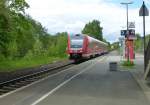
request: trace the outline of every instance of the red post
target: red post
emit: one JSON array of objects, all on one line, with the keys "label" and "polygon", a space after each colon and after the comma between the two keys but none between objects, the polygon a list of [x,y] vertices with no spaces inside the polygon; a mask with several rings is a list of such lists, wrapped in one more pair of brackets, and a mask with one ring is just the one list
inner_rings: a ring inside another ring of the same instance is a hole
[{"label": "red post", "polygon": [[128,59],[132,64],[133,62],[133,60],[135,56],[134,53],[134,44],[133,40],[126,39],[126,43],[124,44],[126,44],[125,53],[125,58]]}]

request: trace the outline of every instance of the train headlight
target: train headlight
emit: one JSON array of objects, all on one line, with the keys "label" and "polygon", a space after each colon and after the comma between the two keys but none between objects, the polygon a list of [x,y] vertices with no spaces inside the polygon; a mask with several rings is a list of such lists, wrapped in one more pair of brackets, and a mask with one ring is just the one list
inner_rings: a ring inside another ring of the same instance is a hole
[{"label": "train headlight", "polygon": [[82,50],[79,50],[80,53],[82,53]]}]

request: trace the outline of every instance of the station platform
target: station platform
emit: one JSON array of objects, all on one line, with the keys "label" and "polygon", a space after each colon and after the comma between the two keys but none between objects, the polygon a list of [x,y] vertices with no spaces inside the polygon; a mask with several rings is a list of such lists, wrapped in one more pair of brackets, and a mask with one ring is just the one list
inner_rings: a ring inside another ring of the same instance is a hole
[{"label": "station platform", "polygon": [[[147,86],[142,78],[143,68],[142,59],[144,58],[141,56],[137,56],[135,60],[135,67],[129,69],[121,66],[119,64],[121,62],[121,58],[118,53],[114,52],[113,51],[112,53],[90,60],[74,66],[64,71],[48,77],[24,88],[3,97],[0,97],[0,105],[150,105],[149,96],[149,92],[150,92],[148,87],[146,88],[143,86]],[[117,71],[110,71],[109,66],[110,61],[111,62],[118,62],[118,67]]]}]

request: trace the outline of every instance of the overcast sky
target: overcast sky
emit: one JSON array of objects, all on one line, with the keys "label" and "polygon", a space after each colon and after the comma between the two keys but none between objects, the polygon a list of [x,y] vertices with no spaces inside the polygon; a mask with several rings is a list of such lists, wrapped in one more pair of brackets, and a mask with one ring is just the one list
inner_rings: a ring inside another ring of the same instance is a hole
[{"label": "overcast sky", "polygon": [[[25,0],[29,3],[30,7],[26,12],[28,14],[34,18],[36,20],[42,23],[42,25],[46,27],[47,28],[49,33],[53,34],[59,32],[77,33],[81,33],[81,31],[85,25],[85,24],[94,19],[96,19],[100,21],[103,28],[103,34],[105,39],[111,42],[112,42],[116,41],[120,35],[120,30],[126,28],[126,9],[125,5],[121,5],[120,3],[130,1],[128,0]],[[142,1],[143,0],[131,0],[135,3],[129,5],[129,21],[131,21],[135,22],[136,26],[136,33],[138,33],[142,34],[142,17],[139,17],[139,8],[141,7]],[[146,34],[150,33],[150,17],[146,17]],[[146,5],[150,10],[150,0],[145,0],[146,4]]]}]

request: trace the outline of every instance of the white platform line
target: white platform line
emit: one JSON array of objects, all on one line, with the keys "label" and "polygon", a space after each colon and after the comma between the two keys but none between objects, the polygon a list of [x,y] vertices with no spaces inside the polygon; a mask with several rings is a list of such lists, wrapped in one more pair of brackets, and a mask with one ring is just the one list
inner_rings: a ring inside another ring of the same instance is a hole
[{"label": "white platform line", "polygon": [[[83,70],[77,74],[73,76],[59,85],[55,88],[51,90],[51,91],[44,95],[33,103],[30,105],[36,105],[42,101],[43,100],[50,95],[51,95],[56,91],[63,86],[76,77],[84,72],[88,70],[96,64],[98,62],[95,62],[95,63],[91,65],[87,68]],[[100,60],[104,60],[105,57],[104,57]]]}]

